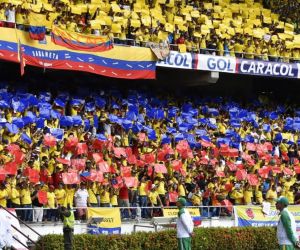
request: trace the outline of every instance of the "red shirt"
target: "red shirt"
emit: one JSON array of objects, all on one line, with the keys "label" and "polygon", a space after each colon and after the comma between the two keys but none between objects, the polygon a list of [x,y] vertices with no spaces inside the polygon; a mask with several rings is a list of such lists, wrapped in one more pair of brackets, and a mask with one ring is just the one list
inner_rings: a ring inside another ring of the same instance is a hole
[{"label": "red shirt", "polygon": [[129,191],[127,187],[124,185],[121,189],[120,187],[119,194],[119,198],[123,200],[129,200],[129,194],[128,190]]}]

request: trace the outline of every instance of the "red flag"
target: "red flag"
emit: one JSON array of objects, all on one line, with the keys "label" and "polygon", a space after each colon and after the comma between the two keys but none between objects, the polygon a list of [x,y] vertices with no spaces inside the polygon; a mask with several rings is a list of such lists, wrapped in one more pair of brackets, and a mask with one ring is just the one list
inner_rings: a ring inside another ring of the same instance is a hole
[{"label": "red flag", "polygon": [[65,144],[65,147],[70,150],[71,149],[77,146],[79,141],[77,137],[69,137]]},{"label": "red flag", "polygon": [[160,161],[166,161],[165,155],[166,156],[167,155],[166,151],[162,150],[159,150],[157,154],[157,160]]},{"label": "red flag", "polygon": [[78,173],[62,173],[62,179],[64,184],[79,184],[80,182],[80,175],[79,177]]},{"label": "red flag", "polygon": [[225,175],[224,171],[216,171],[216,175],[219,177],[225,177]]},{"label": "red flag", "polygon": [[6,148],[6,150],[12,154],[13,154],[17,151],[21,151],[20,147],[18,145],[14,144],[9,144]]},{"label": "red flag", "polygon": [[103,157],[102,154],[98,153],[93,153],[92,155],[95,162],[98,163],[101,161],[103,161]]},{"label": "red flag", "polygon": [[256,186],[260,183],[259,182],[258,178],[256,174],[248,174],[247,177],[247,179],[250,185],[252,186]]},{"label": "red flag", "polygon": [[49,134],[48,134],[44,135],[44,137],[43,144],[47,146],[52,147],[56,145],[56,138],[53,136]]},{"label": "red flag", "polygon": [[174,171],[179,171],[180,168],[182,168],[182,164],[183,166],[182,161],[179,160],[175,160],[171,162],[171,163],[173,167]]},{"label": "red flag", "polygon": [[293,175],[293,173],[291,169],[285,167],[283,170],[284,174],[289,175]]},{"label": "red flag", "polygon": [[238,149],[234,148],[230,148],[228,151],[228,156],[233,157],[238,157],[239,156],[239,152]]},{"label": "red flag", "polygon": [[18,44],[19,46],[19,52],[20,68],[20,72],[21,76],[23,76],[25,72],[25,62],[23,54],[24,53],[24,49],[20,41],[20,39]]},{"label": "red flag", "polygon": [[25,160],[25,154],[21,151],[15,151],[14,153],[14,157],[16,164],[20,164],[24,162],[23,161]]},{"label": "red flag", "polygon": [[137,162],[136,156],[134,155],[129,155],[127,159],[128,163],[131,164],[136,164]]},{"label": "red flag", "polygon": [[226,162],[226,165],[229,167],[230,171],[236,171],[237,170],[237,166],[232,162],[228,162],[230,161]]},{"label": "red flag", "polygon": [[114,153],[117,158],[121,158],[121,156],[126,157],[126,153],[125,148],[117,147],[113,149],[114,151]]},{"label": "red flag", "polygon": [[137,160],[136,164],[137,164],[138,167],[144,167],[145,166],[145,162],[141,160]]},{"label": "red flag", "polygon": [[0,168],[0,181],[4,181],[6,179],[6,175],[8,174],[6,170],[4,168]]},{"label": "red flag", "polygon": [[237,170],[236,175],[237,180],[241,181],[239,180],[245,180],[247,176],[247,173],[245,169],[241,169],[243,170]]},{"label": "red flag", "polygon": [[127,167],[123,166],[121,168],[121,172],[123,177],[131,177],[131,167]]},{"label": "red flag", "polygon": [[38,195],[38,199],[39,203],[44,204],[44,205],[48,203],[47,194],[47,192],[42,190],[39,190],[37,194]]},{"label": "red flag", "polygon": [[16,162],[9,162],[4,165],[4,170],[10,175],[16,175],[17,173],[17,166]]},{"label": "red flag", "polygon": [[179,171],[181,175],[185,177],[186,175],[186,171],[182,168],[180,168]]},{"label": "red flag", "polygon": [[145,161],[146,163],[150,164],[155,162],[155,158],[154,154],[148,153],[150,154],[145,154],[141,156],[141,160]]},{"label": "red flag", "polygon": [[256,145],[253,143],[247,143],[246,146],[246,150],[251,151],[256,151]]},{"label": "red flag", "polygon": [[102,161],[97,164],[99,168],[100,171],[105,173],[106,172],[110,172],[110,168],[107,162],[106,161]]},{"label": "red flag", "polygon": [[28,176],[29,180],[31,183],[35,183],[39,182],[40,178],[40,176],[39,171],[38,171],[34,169],[28,168]]},{"label": "red flag", "polygon": [[138,184],[137,181],[136,177],[123,177],[125,184],[127,187],[137,187]]},{"label": "red flag", "polygon": [[296,167],[294,167],[294,169],[297,175],[298,174],[300,173],[300,167],[298,166]]},{"label": "red flag", "polygon": [[204,140],[200,140],[201,145],[204,147],[211,147],[214,145],[212,143]]},{"label": "red flag", "polygon": [[263,178],[268,178],[269,173],[270,169],[268,168],[262,168],[258,170],[258,174]]},{"label": "red flag", "polygon": [[181,140],[183,141],[179,141],[179,142],[176,146],[176,150],[181,154],[189,149],[190,149],[190,147],[187,141],[185,140]]},{"label": "red flag", "polygon": [[71,159],[71,166],[76,168],[78,171],[83,170],[85,169],[86,165],[86,159]]},{"label": "red flag", "polygon": [[67,159],[63,158],[56,158],[56,161],[65,165],[71,166],[69,165],[71,165],[71,161]]},{"label": "red flag", "polygon": [[166,174],[167,172],[166,166],[163,164],[154,164],[155,172],[158,173],[162,173]]},{"label": "red flag", "polygon": [[169,192],[169,202],[175,203],[176,201],[177,203],[178,197],[178,193],[174,191],[173,192]]},{"label": "red flag", "polygon": [[77,155],[86,154],[88,153],[88,147],[86,143],[78,143],[76,147],[76,151]]},{"label": "red flag", "polygon": [[103,173],[99,171],[93,170],[91,170],[90,173],[91,175],[85,178],[91,181],[95,181],[101,183],[102,183],[104,179],[103,177]]},{"label": "red flag", "polygon": [[148,176],[152,176],[153,172],[153,167],[152,166],[148,166],[147,172]]},{"label": "red flag", "polygon": [[232,190],[233,186],[233,184],[231,183],[227,183],[229,184],[225,184],[225,189],[229,192]]},{"label": "red flag", "polygon": [[280,167],[271,167],[273,173],[281,173],[282,171]]},{"label": "red flag", "polygon": [[102,150],[105,145],[106,145],[106,141],[103,141],[96,139],[93,141],[92,147],[95,149],[97,149]]}]

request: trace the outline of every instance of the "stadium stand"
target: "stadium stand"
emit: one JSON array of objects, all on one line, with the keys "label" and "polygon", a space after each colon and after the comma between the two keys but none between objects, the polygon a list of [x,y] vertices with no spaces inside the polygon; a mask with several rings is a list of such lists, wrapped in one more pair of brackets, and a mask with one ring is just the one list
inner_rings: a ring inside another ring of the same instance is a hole
[{"label": "stadium stand", "polygon": [[[299,143],[299,112],[297,108],[286,103],[281,104],[262,96],[248,102],[219,97],[201,98],[197,95],[176,95],[171,93],[160,95],[148,88],[120,89],[111,86],[90,92],[82,87],[71,91],[63,91],[58,88],[47,91],[29,90],[24,83],[20,88],[10,84],[2,84],[0,93],[1,127],[1,170],[0,205],[4,207],[26,208],[22,211],[17,210],[18,215],[25,221],[37,221],[57,219],[56,206],[63,206],[77,207],[77,219],[85,219],[85,207],[145,206],[156,207],[152,209],[141,208],[141,216],[145,218],[160,215],[160,207],[174,205],[178,197],[186,197],[190,205],[199,206],[213,206],[224,205],[223,209],[215,208],[211,214],[231,215],[231,204],[261,204],[264,200],[273,204],[280,195],[288,197],[290,204],[299,204],[298,177],[300,172],[298,147]],[[122,209],[122,218],[138,216],[135,209]],[[42,207],[50,208],[43,212]],[[206,212],[203,208],[202,215]]]},{"label": "stadium stand", "polygon": [[72,2],[67,0],[61,1],[40,1],[24,2],[17,0],[13,1],[3,1],[0,7],[0,18],[2,26],[12,27],[16,26],[20,29],[29,29],[36,26],[45,27],[49,30],[55,25],[68,31],[99,36],[108,36],[117,44],[149,46],[149,42],[169,44],[172,50],[219,55],[227,55],[251,59],[290,62],[298,62],[300,50],[300,37],[297,33],[298,29],[297,9],[280,1],[271,1],[266,3],[250,0],[244,2],[234,1],[214,1],[210,2],[166,0],[148,1],[106,1],[94,0],[85,2],[81,1]]}]

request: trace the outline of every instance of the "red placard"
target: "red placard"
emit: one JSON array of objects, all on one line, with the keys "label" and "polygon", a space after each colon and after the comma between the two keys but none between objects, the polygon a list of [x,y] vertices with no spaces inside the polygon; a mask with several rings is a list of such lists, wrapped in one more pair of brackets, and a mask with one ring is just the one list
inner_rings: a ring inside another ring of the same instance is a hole
[{"label": "red placard", "polygon": [[99,172],[100,171],[105,173],[110,172],[110,168],[107,162],[103,161],[102,161],[97,164],[99,168]]},{"label": "red placard", "polygon": [[79,177],[78,173],[72,172],[74,173],[62,173],[62,179],[64,184],[79,184],[80,182],[80,175]]},{"label": "red placard", "polygon": [[43,144],[46,146],[52,147],[56,145],[56,138],[53,136],[49,134],[45,135],[44,136]]},{"label": "red placard", "polygon": [[42,190],[39,190],[37,194],[38,195],[38,199],[39,203],[46,205],[48,202],[47,196],[47,192]]},{"label": "red placard", "polygon": [[166,174],[167,172],[166,166],[163,164],[154,164],[155,172],[157,173],[161,173]]}]

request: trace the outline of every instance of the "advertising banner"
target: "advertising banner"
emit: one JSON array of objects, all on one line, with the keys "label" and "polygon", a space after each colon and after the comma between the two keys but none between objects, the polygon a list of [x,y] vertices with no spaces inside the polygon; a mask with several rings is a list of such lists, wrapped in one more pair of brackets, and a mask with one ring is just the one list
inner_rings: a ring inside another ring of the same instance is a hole
[{"label": "advertising banner", "polygon": [[178,68],[185,69],[196,69],[196,64],[195,66],[196,60],[194,59],[196,59],[195,55],[194,55],[190,53],[182,53],[174,51],[171,51],[168,57],[161,61],[158,61],[156,65],[162,67]]},{"label": "advertising banner", "polygon": [[[274,206],[271,206],[269,212],[268,210],[268,214],[263,213],[263,211],[262,207],[257,206],[253,207],[245,206],[234,206],[235,220],[235,225],[240,227],[251,226],[255,227],[268,226],[277,226],[279,218],[279,213]],[[289,206],[288,209],[294,216],[296,221],[297,229],[297,231],[300,231],[300,207],[298,206]]]},{"label": "advertising banner", "polygon": [[88,223],[88,233],[91,234],[120,234],[121,232],[121,222],[120,209],[118,208],[89,208],[91,207],[87,208],[89,222]]},{"label": "advertising banner", "polygon": [[242,74],[254,75],[265,76],[284,77],[289,78],[298,78],[298,67],[296,63],[288,63],[278,62],[262,61],[250,60],[242,59],[238,59],[238,68],[237,73]]},{"label": "advertising banner", "polygon": [[[199,208],[194,208],[188,207],[190,208],[186,208],[189,212],[193,219],[194,225],[196,226],[201,224],[201,217]],[[166,217],[177,217],[178,215],[178,209],[176,208],[163,208],[163,216]]]},{"label": "advertising banner", "polygon": [[198,60],[197,69],[201,70],[212,71],[222,72],[231,73],[236,73],[236,58],[232,57],[225,57],[208,55],[200,54],[198,56]]}]

